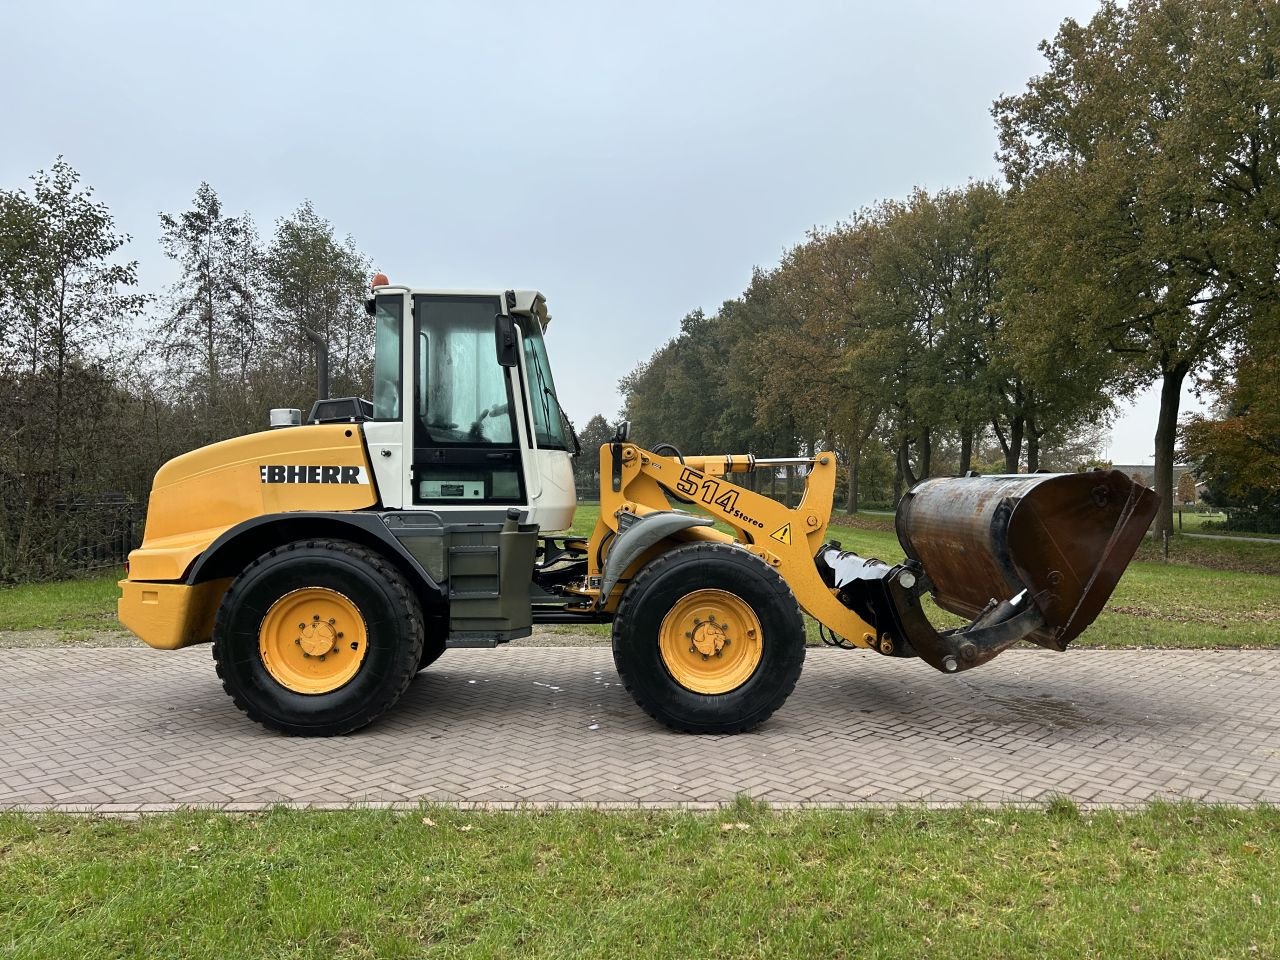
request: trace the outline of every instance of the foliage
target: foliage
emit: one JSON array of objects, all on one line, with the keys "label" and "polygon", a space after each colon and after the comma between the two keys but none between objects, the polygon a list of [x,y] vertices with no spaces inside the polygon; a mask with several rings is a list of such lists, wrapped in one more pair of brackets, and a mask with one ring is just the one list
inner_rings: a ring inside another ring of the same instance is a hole
[{"label": "foliage", "polygon": [[[1182,386],[1188,374],[1219,364],[1250,324],[1276,312],[1275,273],[1280,241],[1271,219],[1280,202],[1277,51],[1280,46],[1280,16],[1274,4],[1252,0],[1137,0],[1124,6],[1108,0],[1088,24],[1066,20],[1054,40],[1040,45],[1049,66],[1022,94],[999,99],[995,106],[1005,173],[1014,189],[1008,222],[1008,302],[1027,352],[1123,391],[1155,379],[1161,383],[1161,409],[1156,434],[1156,489],[1163,502],[1157,528],[1171,529],[1173,443]],[[1084,370],[1072,370],[1071,358],[1084,358]]]},{"label": "foliage", "polygon": [[1179,505],[1193,504],[1197,499],[1196,478],[1194,474],[1187,470],[1180,477],[1177,486],[1177,501]]},{"label": "foliage", "polygon": [[167,254],[182,266],[182,275],[170,292],[165,313],[154,330],[151,345],[154,355],[161,358],[167,398],[190,417],[188,447],[262,428],[269,407],[297,407],[305,411],[316,397],[315,349],[305,332],[311,329],[329,346],[331,395],[369,395],[371,384],[373,327],[363,307],[371,265],[350,237],[338,239],[332,226],[308,202],[278,222],[271,244],[264,247],[250,214],[226,217],[217,193],[206,182],[199,187],[190,209],[178,215],[161,213],[162,243]]},{"label": "foliage", "polygon": [[1207,479],[1206,502],[1228,511],[1227,529],[1280,534],[1280,354],[1266,349],[1241,359],[1235,379],[1219,387],[1220,401],[1216,416],[1193,415],[1184,423],[1182,457],[1196,464],[1197,471]]},{"label": "foliage", "polygon": [[830,228],[816,228],[771,271],[756,270],[746,292],[710,316],[698,310],[685,317],[679,334],[621,382],[627,410],[642,441],[669,440],[688,452],[738,452],[790,456],[822,449],[836,451],[846,485],[845,509],[856,510],[860,496],[893,503],[904,485],[930,475],[961,472],[977,467],[1015,472],[1024,461],[1030,471],[1049,463],[1070,469],[1092,453],[1097,427],[1110,405],[1096,381],[1041,374],[1023,361],[1001,309],[997,255],[1006,199],[993,183],[974,183],[961,190],[915,191],[907,201],[879,203]]},{"label": "foliage", "polygon": [[136,292],[136,264],[115,259],[129,237],[116,233],[109,209],[79,185],[79,175],[60,157],[50,170],[34,174],[31,190],[0,191],[0,236],[4,236],[0,274],[0,402],[8,415],[0,440],[0,582],[14,578],[20,571],[47,574],[66,570],[86,546],[81,505],[131,488],[131,460],[110,455],[116,414],[131,401],[116,380],[128,323],[142,311],[149,298]]},{"label": "foliage", "polygon": [[248,213],[238,217],[224,217],[220,199],[207,182],[198,187],[191,209],[177,215],[161,213],[161,245],[168,256],[180,264],[183,274],[170,295],[166,313],[157,329],[153,345],[175,390],[187,396],[199,410],[205,438],[212,439],[230,435],[249,413],[242,406],[260,333],[262,259],[255,227]]},{"label": "foliage", "polygon": [[371,391],[373,323],[363,308],[373,267],[371,261],[361,253],[352,237],[338,238],[332,226],[317,214],[309,200],[277,224],[274,239],[264,255],[264,272],[273,294],[275,311],[270,315],[270,342],[279,352],[269,364],[289,382],[299,387],[309,379],[314,382],[314,351],[304,331],[315,331],[329,347],[332,395],[368,395]]},{"label": "foliage", "polygon": [[587,423],[579,434],[580,454],[574,461],[574,476],[578,499],[593,499],[599,496],[599,449],[614,436],[615,430],[601,414],[595,414]]},{"label": "foliage", "polygon": [[188,211],[160,215],[161,246],[181,267],[180,279],[160,302],[145,342],[136,335],[151,297],[136,291],[136,264],[118,258],[129,238],[116,232],[110,212],[60,157],[49,171],[35,173],[30,190],[0,190],[0,402],[11,416],[0,437],[0,581],[54,577],[91,564],[105,542],[127,541],[141,531],[141,513],[155,469],[167,459],[206,442],[263,428],[269,406],[308,406],[314,397],[313,355],[299,333],[304,325],[319,330],[332,347],[335,390],[365,394],[371,366],[371,321],[361,309],[369,263],[350,238],[341,241],[307,203],[279,223],[273,243],[264,249],[250,215],[227,216],[213,187],[201,183]]}]

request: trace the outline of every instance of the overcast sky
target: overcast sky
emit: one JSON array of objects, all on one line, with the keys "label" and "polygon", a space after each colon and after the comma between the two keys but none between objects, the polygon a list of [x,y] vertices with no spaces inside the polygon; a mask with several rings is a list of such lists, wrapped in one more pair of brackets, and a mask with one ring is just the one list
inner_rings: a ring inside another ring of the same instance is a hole
[{"label": "overcast sky", "polygon": [[[1097,6],[1092,0],[989,0],[981,2],[576,3],[74,3],[1,1],[0,6],[0,185],[14,188],[61,153],[110,206],[151,291],[172,282],[176,272],[157,247],[158,212],[185,210],[202,179],[214,185],[228,212],[251,211],[265,236],[276,219],[307,199],[397,282],[438,287],[535,287],[547,294],[553,318],[549,339],[563,404],[576,422],[618,410],[617,380],[674,334],[683,315],[741,294],[755,265],[770,266],[814,224],[831,224],[877,199],[905,196],[915,184],[934,189],[998,174],[990,102],[1043,69],[1036,47],[1068,15],[1084,20]],[[1117,425],[1109,453],[1118,463],[1150,462],[1157,402],[1148,395]]]}]

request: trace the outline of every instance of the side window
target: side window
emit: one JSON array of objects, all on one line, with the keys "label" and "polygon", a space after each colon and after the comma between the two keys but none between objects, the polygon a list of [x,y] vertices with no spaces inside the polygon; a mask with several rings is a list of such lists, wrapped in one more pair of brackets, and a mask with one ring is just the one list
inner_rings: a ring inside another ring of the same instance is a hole
[{"label": "side window", "polygon": [[401,328],[403,300],[400,296],[383,296],[377,298],[375,316],[374,391],[374,419],[379,420],[399,420],[401,416],[401,370]]}]

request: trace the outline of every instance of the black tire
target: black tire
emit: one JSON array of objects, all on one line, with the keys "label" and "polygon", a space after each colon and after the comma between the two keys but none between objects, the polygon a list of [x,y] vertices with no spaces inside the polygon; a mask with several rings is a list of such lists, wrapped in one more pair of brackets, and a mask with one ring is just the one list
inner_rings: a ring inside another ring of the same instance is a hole
[{"label": "black tire", "polygon": [[[690,733],[736,733],[753,729],[780,708],[797,684],[806,654],[803,621],[795,599],[785,581],[762,560],[741,548],[725,544],[695,543],[678,546],[646,565],[627,588],[617,609],[613,630],[613,649],[616,668],[627,690],[644,710],[669,728]],[[681,685],[667,669],[660,651],[659,634],[664,618],[683,597],[702,589],[722,590],[734,594],[752,608],[762,627],[760,661],[752,674],[732,691],[714,694],[697,693]]]},{"label": "black tire", "polygon": [[[250,564],[232,583],[222,601],[215,620],[213,654],[224,687],[239,709],[261,725],[291,735],[331,736],[349,733],[374,721],[396,703],[415,674],[423,657],[424,634],[421,608],[404,576],[380,555],[360,545],[340,540],[319,539],[292,543],[273,549]],[[357,673],[343,685],[329,692],[312,694],[294,692],[277,681],[266,668],[259,649],[258,632],[269,607],[285,594],[308,586],[335,590],[350,600],[366,623],[367,648]]]}]

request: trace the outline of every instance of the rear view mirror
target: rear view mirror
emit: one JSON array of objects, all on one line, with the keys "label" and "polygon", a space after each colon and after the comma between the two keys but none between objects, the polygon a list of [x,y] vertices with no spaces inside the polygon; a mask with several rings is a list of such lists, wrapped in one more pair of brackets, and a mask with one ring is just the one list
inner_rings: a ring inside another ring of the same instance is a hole
[{"label": "rear view mirror", "polygon": [[495,317],[496,345],[496,352],[498,363],[505,367],[514,367],[518,365],[518,342],[513,318],[508,315],[500,314]]}]

